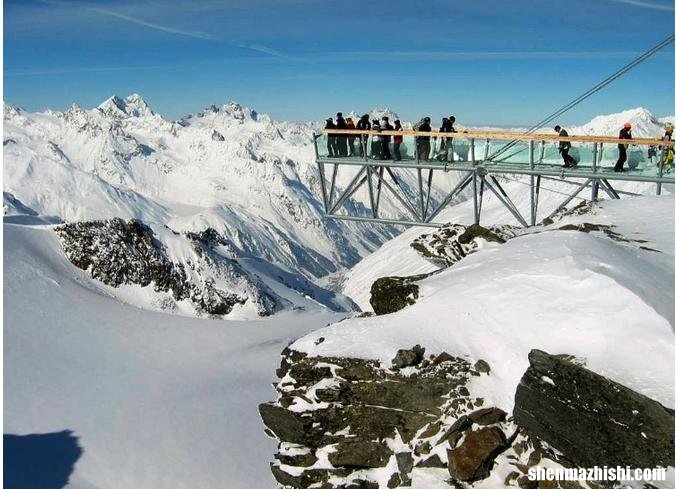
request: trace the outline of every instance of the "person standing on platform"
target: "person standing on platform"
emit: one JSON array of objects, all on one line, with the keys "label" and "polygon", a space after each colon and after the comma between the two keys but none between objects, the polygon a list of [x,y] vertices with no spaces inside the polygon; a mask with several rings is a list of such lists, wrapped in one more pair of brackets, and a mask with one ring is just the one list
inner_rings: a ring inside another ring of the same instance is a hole
[{"label": "person standing on platform", "polygon": [[[419,161],[428,161],[430,152],[430,136],[416,136],[417,152]],[[431,125],[430,127],[431,117],[425,117],[417,126],[416,130],[420,132],[431,132]]]},{"label": "person standing on platform", "polygon": [[[397,135],[393,137],[393,143],[394,161],[401,161],[402,159],[400,151],[400,147],[403,141],[403,136]],[[403,131],[403,129],[400,120],[395,120],[395,124],[394,129],[396,131]]]},{"label": "person standing on platform", "polygon": [[[329,157],[333,157],[337,156],[336,149],[335,139],[336,139],[334,134],[327,134],[327,148]],[[325,125],[324,129],[336,129],[336,125],[334,123],[332,118],[328,118]]]},{"label": "person standing on platform", "polygon": [[[371,158],[376,159],[383,159],[383,151],[382,136],[373,136],[371,140]],[[381,128],[380,123],[378,119],[373,119],[371,130],[380,132]]]},{"label": "person standing on platform", "polygon": [[[369,114],[364,114],[357,123],[356,128],[359,130],[367,131],[365,130],[371,130],[371,124],[369,120]],[[362,158],[364,156],[364,152],[367,146],[368,135],[364,134],[360,136],[359,154]]]},{"label": "person standing on platform", "polygon": [[[618,146],[619,153],[619,157],[614,168],[614,172],[624,172],[624,164],[627,159],[627,151],[628,143],[619,143]],[[632,126],[630,122],[626,122],[623,128],[619,134],[619,139],[625,139],[629,140],[632,139],[631,130]]]},{"label": "person standing on platform", "polygon": [[[346,135],[340,135],[336,138],[336,142],[338,150],[338,156],[347,156],[347,139]],[[344,130],[348,128],[345,120],[343,117],[341,112],[336,113],[336,129]]]},{"label": "person standing on platform", "polygon": [[[674,148],[670,147],[664,147],[663,156],[662,166],[665,171],[669,171],[669,166],[673,171],[674,165]],[[661,140],[667,142],[672,141],[673,133],[673,126],[667,124],[664,135]]]},{"label": "person standing on platform", "polygon": [[[381,139],[383,147],[382,149],[383,159],[392,159],[392,157],[389,146],[391,140],[391,136],[387,135],[383,135]],[[389,123],[389,119],[386,115],[382,117],[383,122],[382,126],[382,130],[387,131],[391,131],[395,128]]]},{"label": "person standing on platform", "polygon": [[[561,140],[559,143],[559,151],[564,161],[563,168],[571,168],[576,167],[578,163],[573,157],[568,154],[572,146],[570,141],[565,141]],[[567,131],[557,124],[554,129],[560,137],[568,137]]]},{"label": "person standing on platform", "polygon": [[[349,135],[347,139],[348,139],[348,156],[352,157],[356,155],[355,150],[355,146],[354,144],[356,139],[354,135]],[[349,130],[355,130],[356,128],[352,118],[349,116],[346,120],[346,128]]]}]

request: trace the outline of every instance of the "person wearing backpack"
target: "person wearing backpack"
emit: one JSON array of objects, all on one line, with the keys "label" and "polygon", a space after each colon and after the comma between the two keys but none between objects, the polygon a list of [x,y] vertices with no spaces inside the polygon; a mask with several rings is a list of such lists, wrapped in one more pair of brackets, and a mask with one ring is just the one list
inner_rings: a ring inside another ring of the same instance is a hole
[{"label": "person wearing backpack", "polygon": [[[400,146],[403,141],[403,136],[399,135],[393,136],[393,143],[394,161],[401,161],[402,159],[400,151]],[[394,129],[396,131],[403,131],[403,129],[400,120],[395,120],[395,124]]]},{"label": "person wearing backpack", "polygon": [[[627,159],[627,148],[630,143],[618,143],[619,156],[614,169],[615,172],[624,172],[624,164]],[[630,122],[626,122],[622,130],[621,128],[619,135],[619,139],[632,139],[631,130],[632,126]]]},{"label": "person wearing backpack", "polygon": [[[430,136],[417,136],[416,139],[417,152],[419,161],[428,161],[430,152]],[[431,118],[429,117],[424,117],[417,125],[416,131],[421,132],[431,132],[431,128],[430,124]]]},{"label": "person wearing backpack", "polygon": [[[570,149],[572,145],[570,141],[559,141],[559,152],[564,160],[563,168],[572,168],[577,166],[578,162],[571,156],[569,154]],[[567,131],[557,124],[554,129],[560,137],[568,137]]]}]

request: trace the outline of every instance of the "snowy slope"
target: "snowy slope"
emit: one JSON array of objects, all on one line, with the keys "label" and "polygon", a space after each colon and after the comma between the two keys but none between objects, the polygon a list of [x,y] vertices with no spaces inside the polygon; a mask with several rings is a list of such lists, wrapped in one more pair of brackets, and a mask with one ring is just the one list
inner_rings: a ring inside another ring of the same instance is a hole
[{"label": "snowy slope", "polygon": [[[517,383],[528,365],[527,354],[533,348],[574,355],[584,359],[589,368],[672,407],[674,396],[674,312],[674,206],[670,196],[602,202],[589,214],[567,217],[538,233],[515,238],[502,245],[487,246],[444,271],[419,282],[421,297],[416,304],[396,313],[369,318],[355,318],[312,333],[293,344],[293,348],[315,355],[373,358],[388,364],[398,349],[420,344],[437,354],[442,351],[474,361],[484,358],[492,367],[491,376],[477,380],[473,388],[491,404],[511,411]],[[554,230],[562,225],[582,222],[613,225],[613,230],[632,242],[615,241],[604,234]]]},{"label": "snowy slope", "polygon": [[267,399],[281,349],[292,339],[342,317],[308,302],[306,311],[285,312],[263,321],[224,323],[150,312],[126,305],[106,295],[105,290],[68,262],[61,251],[55,235],[49,228],[4,224],[4,431],[15,434],[46,433],[72,429],[83,451],[68,485],[74,489],[183,489],[227,487],[237,489],[273,487],[268,464],[276,444],[262,433],[256,405]]}]

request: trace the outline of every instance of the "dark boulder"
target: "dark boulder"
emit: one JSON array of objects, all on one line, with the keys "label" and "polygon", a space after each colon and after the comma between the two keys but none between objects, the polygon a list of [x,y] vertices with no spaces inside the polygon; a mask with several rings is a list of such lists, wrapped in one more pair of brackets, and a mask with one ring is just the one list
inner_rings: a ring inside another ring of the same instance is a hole
[{"label": "dark boulder", "polygon": [[334,467],[357,468],[369,468],[384,467],[387,463],[392,453],[385,443],[355,439],[348,439],[340,442],[336,446],[336,450],[328,455],[329,460]]},{"label": "dark boulder", "polygon": [[530,366],[522,377],[515,396],[514,418],[516,423],[560,451],[575,464],[582,467],[601,466],[627,466],[642,467],[673,466],[674,454],[674,411],[649,398],[574,363],[569,358],[551,355],[540,350],[532,350],[529,355]]},{"label": "dark boulder", "polygon": [[456,448],[448,450],[448,469],[451,476],[455,479],[469,482],[482,479],[489,475],[496,456],[507,447],[507,442],[504,434],[499,427],[489,427],[468,432],[461,445]]},{"label": "dark boulder", "polygon": [[377,279],[371,286],[371,291],[370,303],[376,315],[389,314],[400,310],[415,303],[419,296],[419,287],[414,283],[425,277],[423,276],[413,276],[409,277],[385,277]]},{"label": "dark boulder", "polygon": [[412,348],[407,350],[403,349],[398,350],[395,356],[392,360],[393,367],[398,369],[418,365],[423,360],[425,349],[419,345],[416,345]]},{"label": "dark boulder", "polygon": [[473,422],[480,425],[489,425],[497,423],[504,421],[506,417],[506,413],[500,409],[495,407],[485,408],[477,410],[473,412],[468,415],[469,419]]}]

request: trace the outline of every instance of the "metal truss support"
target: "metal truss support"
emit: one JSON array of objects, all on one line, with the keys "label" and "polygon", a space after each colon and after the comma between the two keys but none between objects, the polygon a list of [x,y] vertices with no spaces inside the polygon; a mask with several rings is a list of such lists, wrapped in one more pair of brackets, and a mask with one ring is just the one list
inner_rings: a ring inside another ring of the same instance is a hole
[{"label": "metal truss support", "polygon": [[497,189],[490,183],[484,179],[484,183],[488,189],[492,191],[493,193],[498,199],[510,212],[521,225],[528,228],[528,224],[506,193],[495,177],[491,175],[491,178]]},{"label": "metal truss support", "polygon": [[600,183],[602,187],[611,198],[612,199],[620,199],[620,197],[616,190],[615,190],[607,179],[602,179]]},{"label": "metal truss support", "polygon": [[592,183],[593,179],[587,179],[584,183],[579,186],[577,190],[576,190],[569,196],[565,199],[563,203],[558,206],[554,211],[547,216],[547,219],[552,218],[556,214],[563,209],[575,198],[591,183]]},{"label": "metal truss support", "polygon": [[[358,172],[346,188],[342,196],[338,200],[331,208],[328,214],[334,214],[336,210],[340,208],[347,199],[353,195],[366,180],[367,178],[365,175],[367,166],[363,166]],[[357,183],[358,179],[360,181]]]},{"label": "metal truss support", "polygon": [[425,222],[429,222],[433,220],[452,200],[454,198],[462,192],[472,180],[474,174],[473,172],[464,176],[461,180],[456,186],[444,199],[434,211],[425,220]]}]

